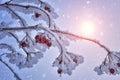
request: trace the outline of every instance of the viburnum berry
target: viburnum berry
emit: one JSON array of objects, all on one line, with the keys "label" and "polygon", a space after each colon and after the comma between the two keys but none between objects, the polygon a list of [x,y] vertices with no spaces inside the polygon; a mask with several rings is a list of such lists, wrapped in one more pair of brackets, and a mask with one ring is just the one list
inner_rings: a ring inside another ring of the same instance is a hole
[{"label": "viburnum berry", "polygon": [[38,18],[42,15],[39,13],[35,13],[35,17]]},{"label": "viburnum berry", "polygon": [[46,37],[41,37],[41,43],[45,43],[46,44],[48,40],[47,41]]},{"label": "viburnum berry", "polygon": [[24,47],[28,46],[27,45],[25,41],[21,41],[20,44],[20,46]]},{"label": "viburnum berry", "polygon": [[62,73],[62,69],[58,69],[57,71],[59,75],[60,74]]},{"label": "viburnum berry", "polygon": [[78,62],[78,61],[76,57],[72,60],[76,63]]},{"label": "viburnum berry", "polygon": [[47,45],[49,47],[53,44],[50,42],[48,42]]},{"label": "viburnum berry", "polygon": [[46,6],[45,7],[44,9],[48,11],[49,12],[51,12],[50,8]]},{"label": "viburnum berry", "polygon": [[117,66],[120,67],[120,63],[117,63]]},{"label": "viburnum berry", "polygon": [[36,42],[39,42],[39,35],[36,35],[35,38]]},{"label": "viburnum berry", "polygon": [[36,42],[41,43],[43,42],[43,40],[41,36],[37,35],[35,37]]},{"label": "viburnum berry", "polygon": [[46,36],[41,36],[37,35],[36,34],[35,39],[36,42],[45,44],[49,47],[53,44],[49,41],[50,40],[45,37]]},{"label": "viburnum berry", "polygon": [[110,68],[109,71],[112,75],[113,74],[115,73],[115,70],[112,68]]}]

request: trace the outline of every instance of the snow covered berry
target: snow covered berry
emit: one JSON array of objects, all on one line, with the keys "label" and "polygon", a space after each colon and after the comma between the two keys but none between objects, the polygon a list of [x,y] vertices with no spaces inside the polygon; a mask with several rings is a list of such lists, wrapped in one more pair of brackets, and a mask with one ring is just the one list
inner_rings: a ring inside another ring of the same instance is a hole
[{"label": "snow covered berry", "polygon": [[57,70],[58,74],[62,74],[62,69],[59,69]]},{"label": "snow covered berry", "polygon": [[46,6],[45,7],[44,9],[48,11],[49,12],[51,12],[50,8]]},{"label": "snow covered berry", "polygon": [[48,47],[51,47],[52,43],[48,40],[46,43]]},{"label": "snow covered berry", "polygon": [[24,47],[28,46],[27,45],[25,41],[21,41],[20,44],[20,46]]},{"label": "snow covered berry", "polygon": [[35,13],[35,18],[39,18],[41,15],[40,13]]},{"label": "snow covered berry", "polygon": [[113,74],[115,73],[115,70],[112,68],[110,68],[109,71],[112,75]]},{"label": "snow covered berry", "polygon": [[48,40],[47,41],[46,37],[40,37],[40,39],[41,43],[42,43],[46,44]]},{"label": "snow covered berry", "polygon": [[36,42],[39,42],[39,35],[36,35],[35,38]]},{"label": "snow covered berry", "polygon": [[76,57],[72,60],[76,63],[78,62],[78,61]]},{"label": "snow covered berry", "polygon": [[117,66],[120,67],[120,63],[117,63]]}]

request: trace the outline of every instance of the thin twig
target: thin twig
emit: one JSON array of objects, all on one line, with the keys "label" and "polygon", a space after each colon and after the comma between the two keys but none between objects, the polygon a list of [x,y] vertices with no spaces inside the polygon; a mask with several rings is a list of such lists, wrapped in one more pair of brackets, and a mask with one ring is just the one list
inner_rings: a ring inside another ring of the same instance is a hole
[{"label": "thin twig", "polygon": [[[81,36],[76,35],[68,32],[57,30],[51,30],[52,32],[59,33],[66,35],[67,35],[80,39],[86,40],[94,43],[98,45],[102,48],[107,51],[108,54],[111,53],[110,49],[109,49],[104,45],[99,42],[99,41],[89,38]],[[1,28],[0,31],[13,31],[11,30],[15,31],[19,30],[17,31],[21,30],[25,30],[29,29],[34,30],[38,29],[38,28],[37,26],[39,25],[36,25],[34,26],[22,27],[8,28]],[[46,29],[42,27],[40,27],[39,28],[41,28],[41,29],[46,31]],[[51,33],[48,31],[47,31],[47,32]],[[53,36],[53,35],[52,34],[52,36]],[[54,37],[55,37],[55,36],[54,35]]]},{"label": "thin twig", "polygon": [[68,32],[57,30],[52,30],[53,32],[58,33],[59,33],[67,35],[72,36],[76,38],[85,40],[90,41],[96,44],[105,49],[108,53],[108,55],[111,51],[104,45],[99,42],[99,41],[85,37],[76,35]]},{"label": "thin twig", "polygon": [[14,70],[4,61],[0,58],[0,62],[1,62],[12,72],[17,80],[22,80]]},{"label": "thin twig", "polygon": [[50,28],[51,26],[51,19],[48,13],[42,9],[38,7],[30,5],[26,5],[25,7],[25,5],[15,4],[10,3],[8,4],[0,4],[0,6],[11,6],[18,7],[27,8],[31,8],[39,10],[46,14],[46,15],[48,18],[49,24],[48,22]]}]

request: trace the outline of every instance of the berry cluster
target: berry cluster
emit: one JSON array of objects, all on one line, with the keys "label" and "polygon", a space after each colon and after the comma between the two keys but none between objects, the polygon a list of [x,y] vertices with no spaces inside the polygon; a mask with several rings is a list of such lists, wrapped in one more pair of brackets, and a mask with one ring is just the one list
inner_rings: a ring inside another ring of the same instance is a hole
[{"label": "berry cluster", "polygon": [[46,44],[49,48],[52,44],[49,39],[48,39],[44,36],[36,35],[35,38],[36,42],[39,43]]},{"label": "berry cluster", "polygon": [[120,52],[112,52],[108,54],[102,64],[98,67],[97,67],[94,69],[98,74],[99,75],[103,74],[104,72],[107,73],[114,75],[116,74],[120,74]]},{"label": "berry cluster", "polygon": [[[36,43],[40,43],[45,44],[49,47],[51,47],[52,43],[51,44],[50,38],[49,40],[46,36],[42,36],[38,34],[38,35],[35,36],[35,39]],[[24,39],[20,42],[20,46],[23,47],[29,47],[31,43],[32,42],[30,38],[24,37]]]},{"label": "berry cluster", "polygon": [[69,76],[70,75],[72,74],[72,70],[74,70],[78,64],[79,65],[81,63],[83,63],[83,57],[78,55],[72,54],[74,53],[67,52],[66,53],[60,54],[53,63],[53,67],[56,67],[54,66],[58,67],[57,73],[61,75],[63,72],[65,74],[66,72]]}]

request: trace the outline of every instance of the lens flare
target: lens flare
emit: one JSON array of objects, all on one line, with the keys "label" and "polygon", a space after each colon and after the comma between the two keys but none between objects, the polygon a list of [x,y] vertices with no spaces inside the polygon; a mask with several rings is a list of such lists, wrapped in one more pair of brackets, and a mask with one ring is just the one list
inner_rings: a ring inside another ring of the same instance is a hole
[{"label": "lens flare", "polygon": [[90,21],[85,21],[87,22],[83,22],[81,27],[81,31],[82,35],[89,36],[89,35],[93,35],[94,33],[95,28],[95,24],[94,23]]}]

